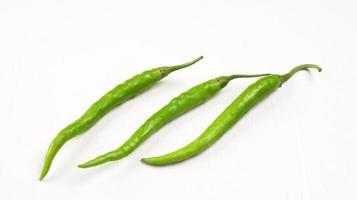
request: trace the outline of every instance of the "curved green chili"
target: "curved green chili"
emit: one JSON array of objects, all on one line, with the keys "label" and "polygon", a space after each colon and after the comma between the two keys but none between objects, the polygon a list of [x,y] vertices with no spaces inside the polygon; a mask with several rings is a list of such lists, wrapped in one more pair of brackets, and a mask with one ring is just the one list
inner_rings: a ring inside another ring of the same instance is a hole
[{"label": "curved green chili", "polygon": [[311,68],[321,71],[321,68],[315,65],[309,64],[305,64],[294,68],[288,73],[284,75],[272,75],[261,78],[252,84],[235,99],[214,121],[200,136],[191,143],[180,149],[170,153],[161,156],[148,158],[143,158],[141,162],[151,165],[159,166],[172,164],[180,162],[190,158],[202,152],[214,143],[253,107],[259,102],[274,91],[279,87],[298,71]]},{"label": "curved green chili", "polygon": [[116,107],[139,94],[146,90],[165,77],[171,73],[175,71],[189,66],[197,62],[204,57],[201,56],[187,63],[179,65],[173,66],[166,66],[154,68],[146,71],[131,78],[127,80],[123,83],[118,85],[103,96],[96,102],[78,119],[60,131],[57,135],[52,141],[48,149],[47,153],[45,157],[43,166],[41,174],[39,179],[43,180],[50,168],[53,160],[55,156],[60,149],[66,142],[82,133],[90,128],[97,122],[107,113]]},{"label": "curved green chili", "polygon": [[152,115],[143,125],[139,127],[133,135],[121,146],[115,150],[102,155],[87,162],[78,166],[81,168],[87,168],[92,167],[111,161],[119,160],[128,155],[133,151],[150,136],[163,126],[184,113],[190,110],[206,101],[212,97],[216,94],[227,85],[230,80],[237,78],[255,77],[268,75],[269,74],[249,75],[244,75],[236,74],[238,75],[227,76],[223,76],[213,79],[207,81],[198,85],[197,85],[173,99],[166,105],[157,112]]}]

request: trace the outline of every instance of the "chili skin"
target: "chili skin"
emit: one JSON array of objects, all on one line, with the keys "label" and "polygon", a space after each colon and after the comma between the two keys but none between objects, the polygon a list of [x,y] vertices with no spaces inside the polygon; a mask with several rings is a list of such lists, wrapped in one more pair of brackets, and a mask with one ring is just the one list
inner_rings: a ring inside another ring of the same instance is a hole
[{"label": "chili skin", "polygon": [[57,153],[64,144],[68,141],[84,132],[96,124],[103,116],[116,107],[143,92],[168,75],[172,72],[192,65],[202,59],[203,57],[201,56],[187,63],[174,66],[166,66],[154,68],[143,72],[133,77],[118,85],[103,96],[96,102],[79,118],[60,131],[52,141],[49,146],[45,157],[41,174],[39,180],[43,180],[47,174]]},{"label": "chili skin", "polygon": [[213,79],[207,81],[198,85],[197,85],[173,99],[170,102],[155,113],[139,127],[133,135],[121,146],[115,150],[104,154],[93,159],[85,163],[78,165],[78,167],[83,168],[87,168],[96,166],[111,161],[119,160],[125,157],[135,150],[135,149],[153,134],[166,124],[188,111],[203,103],[214,96],[222,89],[227,85],[230,80],[237,78],[245,78],[263,76],[270,75],[268,74],[248,75],[244,75],[236,74],[238,75],[227,76],[223,76]]},{"label": "chili skin", "polygon": [[261,78],[252,84],[237,97],[215,120],[199,137],[189,144],[182,148],[170,153],[161,156],[148,158],[143,158],[142,162],[149,165],[158,166],[174,164],[188,159],[197,155],[205,150],[217,141],[221,137],[254,106],[278,88],[297,72],[304,69],[312,68],[321,71],[321,68],[315,65],[310,64],[306,64],[295,67],[288,73],[284,75],[272,75]]}]

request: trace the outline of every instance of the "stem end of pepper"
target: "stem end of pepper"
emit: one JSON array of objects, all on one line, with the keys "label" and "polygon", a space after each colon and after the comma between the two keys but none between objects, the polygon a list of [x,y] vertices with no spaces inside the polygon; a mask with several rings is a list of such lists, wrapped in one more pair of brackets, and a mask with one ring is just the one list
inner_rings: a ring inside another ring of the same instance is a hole
[{"label": "stem end of pepper", "polygon": [[288,80],[296,73],[302,70],[314,69],[318,71],[319,72],[323,71],[322,70],[322,68],[314,64],[302,64],[304,65],[300,65],[292,69],[292,70],[285,74],[280,76],[281,78],[281,84],[285,83]]},{"label": "stem end of pepper", "polygon": [[168,66],[160,67],[159,69],[161,73],[163,79],[165,77],[172,72],[176,71],[177,70],[185,68],[194,64],[200,60],[203,59],[203,56],[200,56],[191,61],[183,64],[172,66]]},{"label": "stem end of pepper", "polygon": [[265,76],[272,75],[267,73],[268,74],[236,74],[228,76],[222,76],[215,79],[220,83],[221,88],[225,87],[228,83],[230,81],[237,78],[252,78]]}]

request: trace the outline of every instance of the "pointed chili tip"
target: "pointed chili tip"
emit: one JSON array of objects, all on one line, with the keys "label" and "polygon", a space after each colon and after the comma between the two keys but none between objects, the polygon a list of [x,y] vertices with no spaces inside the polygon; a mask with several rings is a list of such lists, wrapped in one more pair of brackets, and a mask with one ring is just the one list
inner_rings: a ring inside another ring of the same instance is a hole
[{"label": "pointed chili tip", "polygon": [[76,166],[79,168],[86,168],[88,167],[84,164],[80,164]]},{"label": "pointed chili tip", "polygon": [[78,168],[83,168],[81,169],[92,167],[92,164],[91,166],[92,162],[90,161],[88,162],[77,165]]},{"label": "pointed chili tip", "polygon": [[42,176],[39,177],[39,181],[43,181],[43,180],[45,176],[40,175]]},{"label": "pointed chili tip", "polygon": [[101,163],[102,159],[93,159],[91,160],[81,164],[77,165],[78,168],[83,168],[81,169],[88,168],[94,167],[103,163],[102,161]]},{"label": "pointed chili tip", "polygon": [[151,162],[150,163],[150,158],[142,158],[140,161],[145,164],[153,166],[155,165]]},{"label": "pointed chili tip", "polygon": [[113,152],[109,152],[109,153],[104,154],[95,158],[84,163],[78,165],[79,168],[89,168],[97,166],[113,160],[111,156],[113,156]]},{"label": "pointed chili tip", "polygon": [[47,166],[44,166],[41,172],[41,174],[39,178],[39,181],[42,181],[46,176],[49,170],[50,169],[45,167]]}]

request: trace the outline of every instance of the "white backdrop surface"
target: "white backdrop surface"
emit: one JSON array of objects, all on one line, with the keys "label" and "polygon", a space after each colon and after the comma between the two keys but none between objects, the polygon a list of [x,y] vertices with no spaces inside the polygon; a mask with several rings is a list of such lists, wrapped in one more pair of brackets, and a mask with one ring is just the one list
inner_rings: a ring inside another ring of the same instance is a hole
[{"label": "white backdrop surface", "polygon": [[[1,108],[0,173],[0,199],[156,199],[229,199],[308,200],[357,199],[357,166],[356,89],[357,83],[356,36],[357,2],[352,0],[244,1],[183,0],[179,1],[152,0],[148,1],[37,1],[1,0],[0,5],[0,104]],[[186,144],[198,136],[213,120],[252,80],[234,80],[220,93],[210,101],[177,119],[160,130],[128,157],[120,161],[90,169],[78,169],[76,165],[119,146],[152,114],[174,97],[196,84],[217,76],[235,73],[283,73],[302,63],[315,63],[323,68],[323,73],[309,72],[300,72],[275,93],[253,109],[211,148],[195,158],[181,164],[159,168],[147,166],[140,162],[140,158],[167,153]],[[148,91],[114,110],[86,133],[66,144],[57,156],[45,181],[38,181],[42,160],[49,143],[59,130],[82,114],[96,99],[117,84],[142,71],[156,66],[180,64],[200,55],[205,55],[204,59],[192,67],[172,74]]]}]

